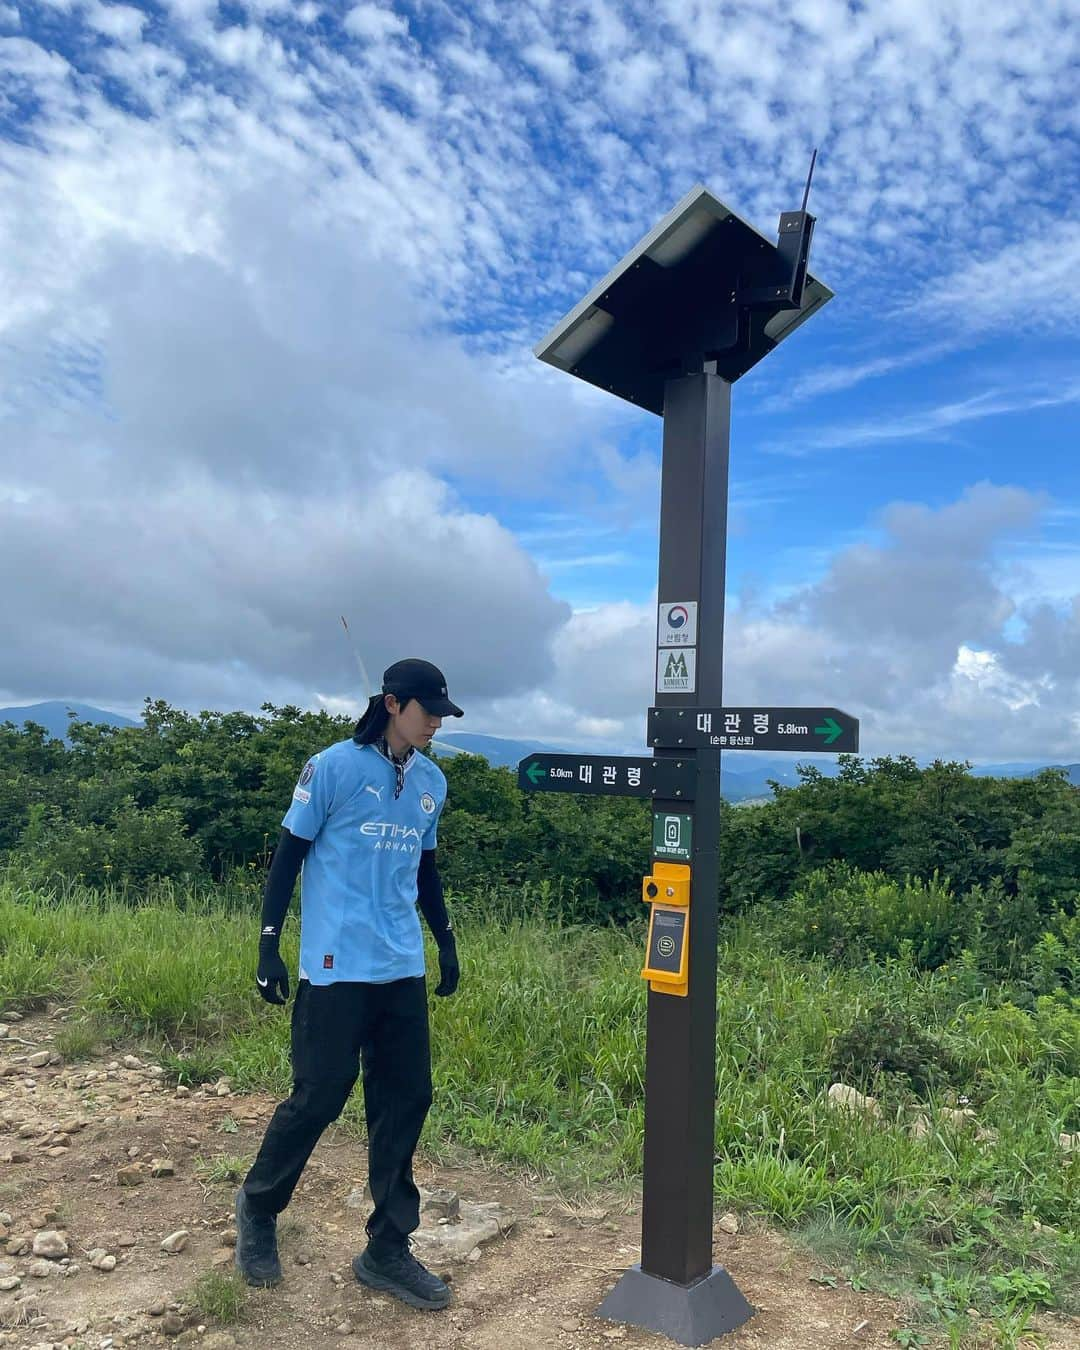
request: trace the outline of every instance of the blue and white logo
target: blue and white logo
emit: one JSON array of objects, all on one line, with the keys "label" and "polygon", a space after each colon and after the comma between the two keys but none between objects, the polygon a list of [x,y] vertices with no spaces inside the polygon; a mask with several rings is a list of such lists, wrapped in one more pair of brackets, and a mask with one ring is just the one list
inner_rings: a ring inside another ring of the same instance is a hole
[{"label": "blue and white logo", "polygon": [[304,767],[300,776],[298,785],[303,788],[310,782],[314,775],[316,766],[314,760],[309,760]]},{"label": "blue and white logo", "polygon": [[434,812],[436,807],[436,801],[430,793],[425,792],[420,799],[420,803],[421,807],[425,813],[430,814]]}]

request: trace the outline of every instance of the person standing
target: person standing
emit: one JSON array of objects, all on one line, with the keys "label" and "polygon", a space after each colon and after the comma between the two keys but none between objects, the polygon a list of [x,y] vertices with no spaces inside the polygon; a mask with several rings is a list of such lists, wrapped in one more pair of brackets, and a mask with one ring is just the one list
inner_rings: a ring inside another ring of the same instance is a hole
[{"label": "person standing", "polygon": [[351,737],[309,758],[299,777],[270,869],[262,907],[256,986],[266,1002],[286,1004],[290,982],[278,943],[298,872],[302,870],[299,980],[291,1016],[292,1093],[274,1112],[255,1160],[236,1196],[237,1239],[235,1264],[248,1284],[271,1287],[282,1279],[275,1227],[322,1132],[340,1114],[362,1069],[372,1211],[366,1225],[367,1247],[352,1263],[356,1280],[419,1308],[441,1309],[451,1301],[449,1287],[411,1255],[409,1237],[419,1224],[419,1195],[412,1176],[413,1155],[431,1102],[431,1067],[424,946],[417,910],[421,910],[438,946],[440,974],[437,996],[452,996],[459,983],[459,962],[436,863],[437,823],[446,798],[446,779],[437,765],[420,751],[430,743],[444,716],[464,714],[449,698],[443,673],[427,661],[411,658],[391,664]]}]

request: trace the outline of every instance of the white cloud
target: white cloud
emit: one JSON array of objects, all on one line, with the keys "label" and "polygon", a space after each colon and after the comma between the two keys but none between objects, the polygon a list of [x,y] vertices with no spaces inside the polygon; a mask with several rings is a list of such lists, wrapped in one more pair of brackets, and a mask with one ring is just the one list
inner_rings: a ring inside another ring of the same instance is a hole
[{"label": "white cloud", "polygon": [[86,22],[94,29],[120,42],[128,43],[141,37],[144,28],[148,21],[148,16],[141,11],[126,4],[105,3],[100,2],[90,4],[86,11]]},{"label": "white cloud", "polygon": [[999,697],[1010,712],[1017,712],[1026,707],[1038,706],[1040,693],[1052,687],[1052,683],[1047,676],[1036,682],[1026,682],[1011,678],[1004,672],[999,657],[993,652],[976,650],[962,643],[959,647],[954,674],[968,680],[980,689]]},{"label": "white cloud", "polygon": [[1043,222],[1028,237],[1005,244],[987,256],[965,261],[951,273],[926,284],[909,312],[933,326],[979,335],[1004,329],[1010,332],[1041,330],[1060,338],[1080,332],[1080,311],[1074,297],[1075,278],[1080,272],[1080,221],[1060,219]]},{"label": "white cloud", "polygon": [[0,572],[21,578],[0,619],[0,685],[15,691],[67,697],[76,683],[108,706],[130,706],[161,692],[187,704],[256,707],[266,696],[309,702],[317,689],[325,698],[355,698],[359,679],[338,617],[344,613],[372,678],[401,656],[424,654],[442,666],[463,700],[506,696],[532,687],[551,667],[548,642],[570,609],[551,597],[534,565],[496,520],[464,509],[440,482],[421,472],[386,473],[372,478],[363,495],[296,498],[287,493],[229,490],[205,476],[191,476],[166,497],[115,481],[111,497],[90,501],[68,493],[40,493],[33,501],[0,501]]},{"label": "white cloud", "polygon": [[796,378],[783,393],[770,399],[765,406],[775,408],[818,396],[840,392],[872,379],[914,366],[928,364],[954,350],[956,345],[955,340],[951,342],[925,343],[911,350],[895,352],[870,359],[854,360],[850,364],[816,366],[810,371]]},{"label": "white cloud", "polygon": [[364,3],[351,7],[342,24],[346,32],[355,37],[376,40],[407,34],[408,24],[403,17],[382,6]]},{"label": "white cloud", "polygon": [[566,52],[553,48],[537,41],[524,47],[521,54],[523,59],[535,70],[560,89],[566,89],[575,74],[575,68],[573,62]]},{"label": "white cloud", "polygon": [[[431,39],[404,41],[403,16],[373,4],[354,7],[344,24],[369,44],[346,65],[326,52],[311,55],[306,78],[321,84],[334,80],[342,98],[356,99],[356,128],[372,121],[372,89],[391,84],[411,105],[398,119],[417,128],[443,167],[461,168],[477,188],[495,163],[502,178],[502,202],[490,202],[513,258],[522,239],[538,237],[560,210],[570,214],[554,231],[564,278],[577,267],[593,276],[610,262],[613,229],[628,244],[688,182],[703,175],[763,223],[779,207],[777,181],[801,185],[809,143],[818,138],[824,148],[815,200],[820,213],[819,248],[847,278],[881,265],[864,243],[868,236],[890,241],[890,263],[921,284],[930,261],[947,273],[970,247],[971,234],[952,229],[952,214],[985,192],[988,212],[1035,190],[1040,160],[1061,154],[1057,89],[1069,63],[1064,20],[1050,9],[1024,16],[1024,54],[1034,72],[1017,98],[1015,29],[1019,8],[990,30],[963,5],[950,6],[947,21],[895,22],[874,11],[812,5],[796,23],[790,10],[737,4],[721,25],[706,6],[670,5],[661,10],[662,42],[655,10],[643,4],[617,7],[600,1],[573,15],[538,5],[515,6],[511,14],[459,8],[433,26]],[[622,188],[605,202],[596,229],[579,230],[578,203],[567,200],[565,174],[573,185]],[[1003,246],[1022,229],[1015,215],[998,208],[978,238]],[[573,67],[589,71],[596,65],[615,76],[601,87],[592,80],[557,100]],[[522,270],[515,276],[521,301],[551,289],[553,281]],[[875,117],[865,119],[844,92],[859,84],[874,88]],[[702,162],[700,132],[734,118],[735,139],[714,137]],[[1050,224],[1057,214],[1041,205],[1022,226]],[[665,116],[636,121],[655,105],[654,90],[662,89]],[[993,152],[972,153],[974,135],[992,139]],[[634,119],[635,137],[618,134],[627,117]],[[938,235],[933,251],[924,246],[928,230]],[[341,113],[323,101],[319,115]],[[516,76],[507,80],[508,51]],[[809,39],[816,59],[804,59]]]},{"label": "white cloud", "polygon": [[[924,758],[1074,758],[1080,755],[1080,728],[1073,716],[1080,696],[1080,574],[1075,578],[1074,597],[1068,608],[1018,603],[1003,586],[1000,558],[1012,539],[1037,524],[1046,500],[1018,489],[981,483],[944,508],[897,502],[880,515],[881,543],[849,546],[834,554],[821,580],[779,601],[730,601],[725,623],[725,702],[734,705],[837,706],[860,718],[864,755],[907,753]],[[605,731],[601,739],[623,750],[644,746],[645,710],[653,701],[656,599],[644,604],[614,603],[575,613],[554,636],[554,677],[520,708],[517,725],[540,738],[589,748],[587,724],[618,723],[619,733]],[[1023,633],[1015,640],[1006,631],[1018,615]],[[510,708],[496,704],[494,725]]]},{"label": "white cloud", "polygon": [[994,388],[959,399],[898,414],[890,414],[884,409],[870,419],[811,428],[777,442],[765,442],[761,447],[765,452],[797,457],[817,450],[859,448],[883,442],[914,439],[932,440],[948,438],[951,431],[970,422],[1042,409],[1073,405],[1080,401],[1080,380],[1068,380],[1063,384],[1052,387],[1029,389],[1018,387],[1011,389]]}]

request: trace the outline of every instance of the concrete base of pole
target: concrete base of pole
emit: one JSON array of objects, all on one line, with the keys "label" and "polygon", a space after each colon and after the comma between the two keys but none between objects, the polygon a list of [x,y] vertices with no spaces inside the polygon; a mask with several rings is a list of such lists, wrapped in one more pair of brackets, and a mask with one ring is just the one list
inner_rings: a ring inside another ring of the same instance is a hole
[{"label": "concrete base of pole", "polygon": [[744,1324],[754,1315],[755,1310],[746,1300],[724,1268],[717,1266],[706,1276],[687,1287],[644,1272],[638,1264],[626,1271],[598,1309],[597,1317],[659,1332],[681,1345],[699,1347]]}]

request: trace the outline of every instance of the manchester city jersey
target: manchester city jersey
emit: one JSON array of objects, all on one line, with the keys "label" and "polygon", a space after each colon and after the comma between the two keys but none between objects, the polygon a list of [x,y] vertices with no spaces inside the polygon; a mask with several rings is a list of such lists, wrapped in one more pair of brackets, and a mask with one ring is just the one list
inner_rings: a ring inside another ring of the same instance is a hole
[{"label": "manchester city jersey", "polygon": [[311,758],[304,767],[282,824],[293,834],[313,841],[302,867],[300,977],[320,986],[344,980],[381,983],[425,974],[424,946],[417,907],[417,872],[422,851],[436,848],[438,820],[446,798],[446,779],[434,761],[415,751],[404,766],[404,790],[395,798],[397,775],[393,764],[373,745],[358,745],[350,739],[335,744]]}]

